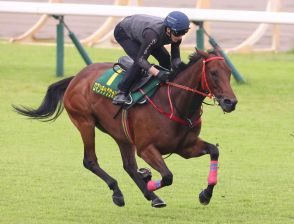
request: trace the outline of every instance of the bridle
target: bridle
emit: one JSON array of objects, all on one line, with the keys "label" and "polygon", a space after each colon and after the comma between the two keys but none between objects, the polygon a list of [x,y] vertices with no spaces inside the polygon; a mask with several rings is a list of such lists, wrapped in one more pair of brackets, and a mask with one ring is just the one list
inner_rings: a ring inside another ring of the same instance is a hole
[{"label": "bridle", "polygon": [[172,82],[165,82],[168,86],[167,91],[168,98],[170,106],[170,111],[172,112],[166,112],[160,107],[155,105],[155,104],[147,95],[142,89],[140,89],[141,93],[143,93],[149,102],[157,111],[165,116],[171,120],[182,124],[188,126],[192,128],[201,123],[201,115],[193,121],[191,121],[191,119],[186,118],[184,119],[174,115],[174,107],[172,103],[170,92],[170,86],[173,86],[183,90],[201,95],[205,97],[207,97],[211,98],[215,97],[210,88],[209,87],[207,79],[206,70],[206,64],[211,61],[216,60],[224,60],[224,58],[219,56],[214,56],[216,57],[212,57],[205,59],[203,59],[202,64],[203,62],[201,77],[201,83],[202,91],[195,89],[179,84]]},{"label": "bridle", "polygon": [[[216,60],[224,60],[224,58],[219,56],[214,56],[216,57],[211,57],[203,60],[202,63],[203,63],[201,77],[201,83],[202,91],[196,90],[198,89],[193,89],[189,87],[175,83],[171,82],[167,82],[167,85],[173,86],[183,90],[199,94],[205,97],[209,97],[210,99],[214,97],[214,95],[210,89],[207,81],[206,68],[206,64],[211,61]],[[209,93],[206,93],[207,92]]]}]

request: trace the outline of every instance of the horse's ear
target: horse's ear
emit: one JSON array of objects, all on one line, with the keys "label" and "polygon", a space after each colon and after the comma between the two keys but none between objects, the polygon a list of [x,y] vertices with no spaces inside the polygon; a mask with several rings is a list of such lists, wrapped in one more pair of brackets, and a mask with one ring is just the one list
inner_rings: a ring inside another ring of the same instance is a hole
[{"label": "horse's ear", "polygon": [[199,54],[199,51],[197,47],[195,47],[196,54]]},{"label": "horse's ear", "polygon": [[215,51],[217,56],[222,56],[222,55],[219,48],[216,48]]},{"label": "horse's ear", "polygon": [[209,56],[210,55],[206,52],[201,50],[196,49],[198,48],[196,47],[195,46],[196,54],[199,55],[204,58],[208,58]]}]

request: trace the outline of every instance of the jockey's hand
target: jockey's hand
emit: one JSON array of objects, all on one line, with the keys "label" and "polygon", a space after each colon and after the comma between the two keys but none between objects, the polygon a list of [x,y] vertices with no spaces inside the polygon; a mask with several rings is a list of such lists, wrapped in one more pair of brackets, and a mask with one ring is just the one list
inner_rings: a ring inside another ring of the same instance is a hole
[{"label": "jockey's hand", "polygon": [[160,81],[164,82],[168,82],[171,74],[170,71],[168,71],[160,70],[158,74],[157,73],[157,77]]}]

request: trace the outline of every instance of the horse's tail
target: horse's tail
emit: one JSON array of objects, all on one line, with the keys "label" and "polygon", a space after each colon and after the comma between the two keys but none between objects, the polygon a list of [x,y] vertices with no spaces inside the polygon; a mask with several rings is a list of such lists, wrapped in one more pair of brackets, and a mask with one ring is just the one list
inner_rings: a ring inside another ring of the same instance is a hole
[{"label": "horse's tail", "polygon": [[30,107],[20,106],[20,107],[13,105],[12,106],[16,112],[20,114],[28,117],[33,119],[37,119],[43,121],[53,121],[58,118],[58,116],[62,113],[63,109],[63,104],[62,100],[65,92],[69,84],[74,77],[74,76],[67,78],[59,81],[50,85],[47,90],[46,94],[41,105],[36,109],[28,108]]}]

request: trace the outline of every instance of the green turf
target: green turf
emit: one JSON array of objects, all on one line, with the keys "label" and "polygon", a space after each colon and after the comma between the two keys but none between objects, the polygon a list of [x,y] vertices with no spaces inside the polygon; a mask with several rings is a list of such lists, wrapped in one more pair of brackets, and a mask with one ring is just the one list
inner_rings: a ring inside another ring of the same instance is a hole
[{"label": "green turf", "polygon": [[[156,192],[168,203],[165,209],[154,209],[144,198],[135,185],[123,169],[117,146],[109,137],[97,131],[96,141],[98,158],[101,166],[117,179],[125,197],[126,206],[120,209],[112,203],[111,194],[106,185],[82,166],[83,148],[80,136],[65,112],[53,123],[45,123],[29,120],[12,112],[11,104],[21,104],[35,107],[39,105],[49,84],[61,79],[55,77],[55,47],[23,45],[0,43],[0,194],[0,224],[63,223],[132,223],[136,224],[173,223],[252,223],[294,223],[294,180],[293,175],[294,165],[294,52],[276,54],[266,53],[239,55],[230,55],[231,59],[247,81],[247,85],[237,85],[233,79],[232,84],[239,101],[235,112],[224,115],[218,107],[204,106],[202,137],[212,143],[220,143],[220,159],[219,182],[215,189],[214,196],[209,206],[202,206],[198,200],[198,193],[206,186],[209,163],[209,156],[187,160],[174,155],[165,161],[174,175],[174,184]],[[65,76],[73,75],[83,67],[84,63],[73,47],[67,47],[65,51]],[[86,48],[93,61],[113,61],[123,52],[119,50]],[[187,53],[192,53],[192,50],[185,53],[182,58],[187,58]],[[146,166],[140,158],[139,165]]]}]

